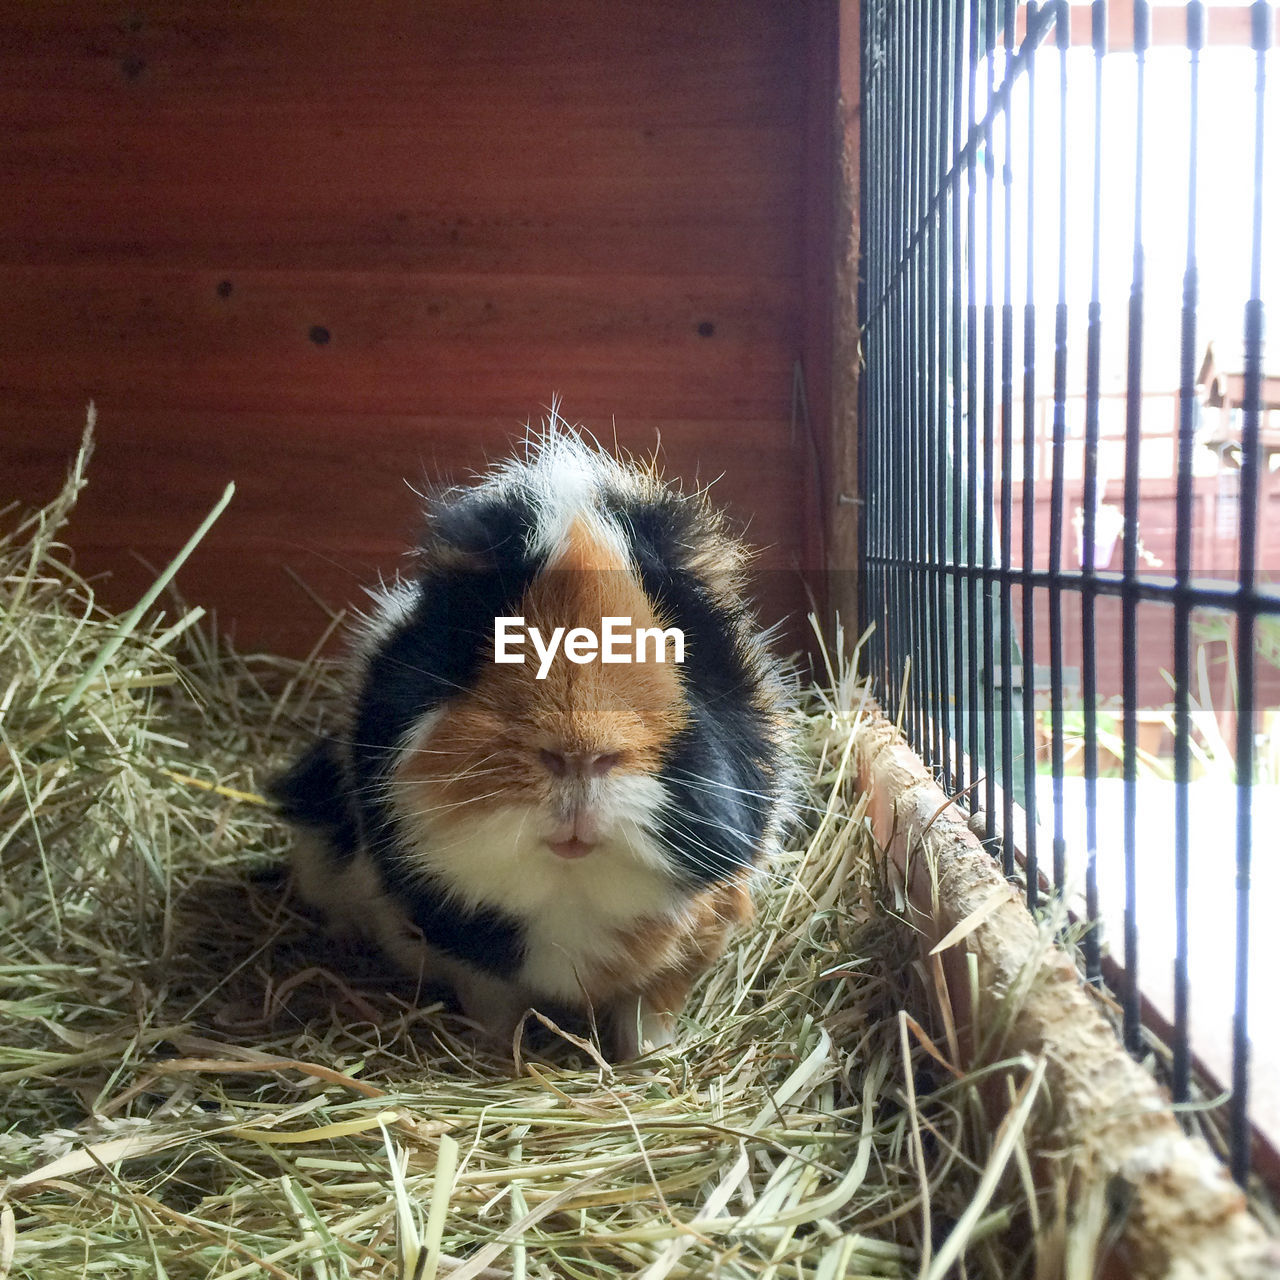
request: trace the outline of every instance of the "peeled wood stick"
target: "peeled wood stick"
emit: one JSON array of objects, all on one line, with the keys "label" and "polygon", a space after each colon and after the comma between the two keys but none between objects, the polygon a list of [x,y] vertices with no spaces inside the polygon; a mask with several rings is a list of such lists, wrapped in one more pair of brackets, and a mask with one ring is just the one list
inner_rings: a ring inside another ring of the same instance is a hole
[{"label": "peeled wood stick", "polygon": [[[1070,957],[1047,941],[1022,901],[897,730],[877,711],[865,715],[855,745],[859,787],[870,795],[867,812],[874,832],[905,890],[924,955],[950,935],[951,945],[941,952],[963,1054],[971,1058],[1046,1054],[1045,1081],[1054,1106],[1050,1132],[1039,1134],[1039,1148],[1069,1153],[1073,1201],[1080,1205],[1105,1187],[1107,1204],[1128,1203],[1100,1261],[1102,1275],[1187,1280],[1259,1280],[1280,1275],[1280,1246],[1248,1211],[1243,1194],[1203,1140],[1185,1136],[1156,1081],[1129,1056],[1080,979]],[[968,967],[975,962],[983,1001],[981,1026],[970,1019]]]}]

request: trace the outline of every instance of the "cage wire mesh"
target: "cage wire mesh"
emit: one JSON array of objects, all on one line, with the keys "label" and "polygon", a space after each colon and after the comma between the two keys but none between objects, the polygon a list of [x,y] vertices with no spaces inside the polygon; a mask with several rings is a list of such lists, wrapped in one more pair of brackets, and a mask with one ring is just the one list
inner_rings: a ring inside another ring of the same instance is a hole
[{"label": "cage wire mesh", "polygon": [[[1088,979],[1117,989],[1129,1047],[1141,1046],[1144,1021],[1158,1021],[1170,1044],[1173,1100],[1193,1098],[1193,1063],[1207,1064],[1229,1090],[1231,1170],[1243,1182],[1251,1164],[1251,1052],[1254,1088],[1280,1080],[1280,1040],[1262,1041],[1249,968],[1277,960],[1274,940],[1250,933],[1251,881],[1277,874],[1280,766],[1280,367],[1264,353],[1264,298],[1277,294],[1277,265],[1263,228],[1276,217],[1277,94],[1267,86],[1275,6],[1028,4],[1002,0],[884,1],[862,4],[862,595],[864,622],[875,625],[868,660],[887,707],[950,793],[963,796],[991,852],[1024,883],[1029,906],[1064,893],[1088,926],[1081,944]],[[1280,1117],[1280,1096],[1253,1097]],[[1230,1019],[1212,1020],[1230,989]]]}]

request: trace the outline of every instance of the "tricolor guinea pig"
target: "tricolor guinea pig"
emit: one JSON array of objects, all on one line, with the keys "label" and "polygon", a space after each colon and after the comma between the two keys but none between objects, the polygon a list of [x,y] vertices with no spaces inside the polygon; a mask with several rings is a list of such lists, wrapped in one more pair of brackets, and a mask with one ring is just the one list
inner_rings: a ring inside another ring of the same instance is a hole
[{"label": "tricolor guinea pig", "polygon": [[751,915],[750,883],[778,845],[793,808],[796,774],[785,680],[742,593],[746,551],[702,493],[687,494],[661,480],[653,468],[616,460],[559,426],[528,444],[525,455],[431,501],[411,574],[378,594],[350,640],[348,704],[336,732],[313,745],[273,789],[283,813],[301,828],[294,857],[295,889],[341,930],[366,936],[423,983],[449,985],[469,1018],[507,1041],[528,1007],[568,1007],[594,1013],[615,1059],[672,1043],[674,1022],[692,986]]}]

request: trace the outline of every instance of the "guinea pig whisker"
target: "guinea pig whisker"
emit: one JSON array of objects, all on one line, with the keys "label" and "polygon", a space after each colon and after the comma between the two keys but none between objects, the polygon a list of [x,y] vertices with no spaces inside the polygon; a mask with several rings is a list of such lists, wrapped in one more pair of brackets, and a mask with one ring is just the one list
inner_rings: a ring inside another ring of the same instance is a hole
[{"label": "guinea pig whisker", "polygon": [[765,802],[769,802],[772,798],[767,792],[751,788],[741,787],[709,777],[681,771],[671,773],[672,777],[694,789],[709,793],[714,792],[729,792]]},{"label": "guinea pig whisker", "polygon": [[502,770],[496,766],[491,766],[490,762],[496,759],[496,753],[491,753],[473,762],[467,760],[452,772],[433,777],[431,781],[443,784],[447,784],[478,777],[500,773]]},{"label": "guinea pig whisker", "polygon": [[[825,814],[826,810],[817,806],[795,802],[788,806],[788,812],[797,817],[803,817],[819,819]],[[777,803],[777,798],[766,795],[756,795],[752,798],[757,800],[762,811],[773,811]],[[700,787],[690,784],[688,790],[701,792],[703,794],[713,794],[715,786],[709,785]],[[748,791],[745,795],[752,796]]]},{"label": "guinea pig whisker", "polygon": [[706,786],[761,798],[773,798],[766,792],[756,788],[739,786],[732,783],[687,769],[677,769],[671,771],[672,776],[685,780],[697,782]]},{"label": "guinea pig whisker", "polygon": [[[738,869],[741,864],[727,862],[724,852],[711,847],[689,830],[678,825],[674,821],[659,818],[654,829],[676,846],[687,861],[697,869],[707,870],[721,876]],[[781,878],[762,864],[756,864],[753,859],[751,863],[753,872],[768,880]],[[742,837],[743,844],[750,844],[749,838]],[[698,854],[710,855],[705,857],[693,856]]]},{"label": "guinea pig whisker", "polygon": [[395,772],[370,785],[383,787],[392,786],[402,786],[407,782],[457,782],[467,778],[479,778],[489,774],[503,772],[498,764],[489,763],[495,756],[473,762],[464,760],[454,768],[436,773],[411,774],[407,779]]},{"label": "guinea pig whisker", "polygon": [[786,883],[782,876],[762,866],[753,864],[748,868],[735,865],[727,867],[722,860],[715,861],[687,856],[684,860],[688,867],[697,872],[705,872],[710,881],[724,881],[744,870],[749,870],[752,877],[770,885]]},{"label": "guinea pig whisker", "polygon": [[380,655],[381,659],[401,670],[428,677],[434,683],[462,693],[468,692],[467,687],[461,683],[447,679],[438,672],[393,657],[384,650]]},{"label": "guinea pig whisker", "polygon": [[[741,787],[713,778],[683,770],[674,770],[668,775],[693,789],[709,793],[718,791],[729,792],[749,797],[771,806],[776,802],[776,797],[766,792],[750,788]],[[820,807],[793,801],[792,806],[797,813],[821,814],[826,811]]]},{"label": "guinea pig whisker", "polygon": [[518,846],[522,838],[532,810],[526,808],[522,815],[517,829],[515,842]]},{"label": "guinea pig whisker", "polygon": [[464,808],[505,793],[506,788],[499,788],[492,791],[473,797],[426,806],[400,807],[398,811],[402,816],[420,819],[442,813]]},{"label": "guinea pig whisker", "polygon": [[[403,754],[457,754],[454,749],[447,750],[421,745],[406,746],[403,739],[392,743],[382,743],[353,738],[345,740],[347,745],[360,751],[390,757],[394,757]],[[492,747],[493,743],[492,736],[475,735],[470,741]]]},{"label": "guinea pig whisker", "polygon": [[[436,783],[449,783],[469,778],[502,772],[499,768],[489,763],[499,758],[499,752],[491,752],[476,759],[464,759],[453,771],[429,776],[421,780]],[[385,788],[389,786],[394,787],[402,784],[394,772],[377,784]]]},{"label": "guinea pig whisker", "polygon": [[[724,863],[724,850],[713,848],[687,827],[670,818],[658,817],[658,828],[662,834],[675,835],[696,849],[710,854],[717,863]],[[751,837],[739,832],[725,832],[740,843],[748,851],[754,851],[755,842]]]},{"label": "guinea pig whisker", "polygon": [[398,812],[408,814],[427,814],[465,807],[492,795],[501,793],[502,788],[497,788],[492,791],[475,796],[466,796],[450,799],[442,799],[428,803],[405,802],[409,799],[402,794],[394,797]]},{"label": "guinea pig whisker", "polygon": [[[427,795],[422,797],[427,809],[433,808],[454,807],[458,805],[474,803],[479,798],[465,795],[451,797],[447,794],[439,796],[438,803],[435,796]],[[397,789],[392,795],[391,799],[403,808],[411,808],[418,807],[414,798],[414,793],[423,790],[419,787]],[[469,775],[454,780],[458,782],[483,781],[487,780],[491,783],[500,775],[499,771],[488,771],[482,774]],[[493,791],[485,794],[496,794],[504,788],[499,786]]]},{"label": "guinea pig whisker", "polygon": [[383,800],[402,795],[407,790],[426,787],[447,788],[478,780],[499,778],[508,775],[508,771],[496,765],[488,767],[463,768],[447,773],[405,777],[391,775],[369,784],[363,789],[365,794],[373,798]]}]

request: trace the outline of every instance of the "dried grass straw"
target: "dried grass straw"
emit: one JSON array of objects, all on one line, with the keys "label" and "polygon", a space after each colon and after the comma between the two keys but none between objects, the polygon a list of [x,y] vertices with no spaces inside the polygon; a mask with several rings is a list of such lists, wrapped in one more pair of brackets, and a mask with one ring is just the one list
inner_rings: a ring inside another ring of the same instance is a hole
[{"label": "dried grass straw", "polygon": [[0,1277],[286,1277],[790,1277],[1058,1275],[1065,1257],[1086,1275],[1101,1221],[1082,1235],[1033,1141],[1043,1067],[1023,1059],[961,1073],[945,1016],[941,1050],[922,1029],[931,983],[882,880],[850,774],[850,745],[864,695],[843,652],[799,715],[813,762],[812,820],[761,890],[758,923],[698,989],[676,1053],[613,1070],[558,1037],[523,1047],[515,1063],[478,1046],[463,1021],[358,954],[338,954],[290,904],[281,871],[287,835],[257,797],[264,779],[325,716],[334,688],[326,665],[238,655],[212,638],[197,609],[110,617],[57,539],[85,478],[86,448],[60,497],[0,541],[0,1247]]}]

